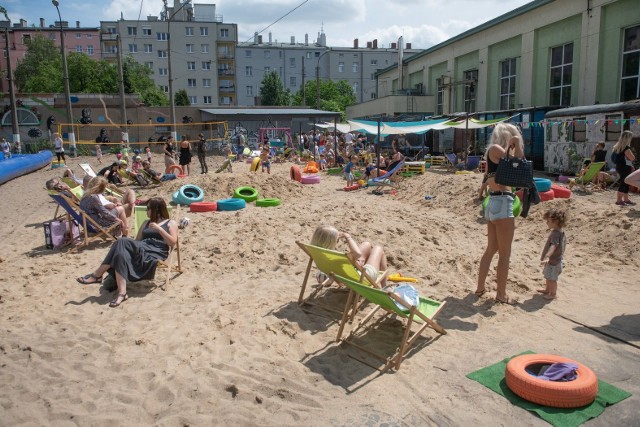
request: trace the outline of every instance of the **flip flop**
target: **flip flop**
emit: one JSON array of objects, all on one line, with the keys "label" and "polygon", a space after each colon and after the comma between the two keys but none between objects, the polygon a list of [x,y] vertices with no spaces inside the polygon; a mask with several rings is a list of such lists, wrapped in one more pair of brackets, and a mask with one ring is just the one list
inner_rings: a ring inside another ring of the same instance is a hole
[{"label": "flip flop", "polygon": [[109,307],[113,308],[117,307],[122,303],[128,299],[128,294],[118,294],[116,298],[110,302]]},{"label": "flip flop", "polygon": [[505,304],[514,306],[520,303],[519,302],[517,299],[513,299],[508,297],[507,298],[506,300],[502,300],[497,298],[494,299],[495,302],[501,304]]},{"label": "flip flop", "polygon": [[485,289],[480,291],[475,291],[474,293],[476,296],[481,297],[486,293],[489,292]]},{"label": "flip flop", "polygon": [[[98,284],[102,283],[102,277],[98,277],[93,274],[94,273],[90,273],[86,275],[81,277],[76,278],[76,279],[78,283],[86,285],[91,284]],[[88,280],[93,279],[93,282]]]}]

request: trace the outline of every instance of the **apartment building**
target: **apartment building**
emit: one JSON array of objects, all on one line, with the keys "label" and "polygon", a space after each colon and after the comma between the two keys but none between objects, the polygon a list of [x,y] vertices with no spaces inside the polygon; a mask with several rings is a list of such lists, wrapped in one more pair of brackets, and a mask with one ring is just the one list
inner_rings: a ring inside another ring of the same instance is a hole
[{"label": "apartment building", "polygon": [[237,41],[237,24],[223,23],[223,17],[216,14],[215,4],[182,3],[178,0],[174,0],[174,7],[169,7],[159,16],[149,16],[143,21],[121,19],[117,21],[101,21],[102,58],[111,61],[116,61],[119,44],[123,55],[129,55],[137,62],[143,64],[153,70],[152,79],[169,95],[169,80],[172,80],[173,94],[182,89],[186,90],[192,106],[207,107],[220,105],[229,106],[237,105],[237,99],[235,71],[235,48]]}]

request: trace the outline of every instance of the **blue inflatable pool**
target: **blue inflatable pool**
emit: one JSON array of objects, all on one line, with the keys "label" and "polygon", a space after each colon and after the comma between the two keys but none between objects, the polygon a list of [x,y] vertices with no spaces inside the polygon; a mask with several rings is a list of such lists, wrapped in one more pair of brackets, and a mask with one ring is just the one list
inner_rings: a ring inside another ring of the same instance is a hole
[{"label": "blue inflatable pool", "polygon": [[36,154],[13,155],[12,158],[0,160],[0,185],[1,185],[15,178],[38,170],[50,164],[53,154],[49,151],[42,151]]}]

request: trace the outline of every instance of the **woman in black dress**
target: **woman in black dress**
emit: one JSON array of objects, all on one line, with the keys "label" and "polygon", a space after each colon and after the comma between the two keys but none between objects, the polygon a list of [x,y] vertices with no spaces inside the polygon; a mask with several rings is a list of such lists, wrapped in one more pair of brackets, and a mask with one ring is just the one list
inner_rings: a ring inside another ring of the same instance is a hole
[{"label": "woman in black dress", "polygon": [[189,135],[183,135],[179,145],[180,152],[179,153],[179,163],[183,168],[184,172],[188,175],[190,175],[190,165],[192,156],[191,153],[191,146],[189,140]]},{"label": "woman in black dress", "polygon": [[82,284],[101,283],[105,271],[115,275],[115,280],[118,288],[116,298],[110,303],[110,307],[117,307],[128,298],[126,287],[128,282],[153,279],[158,261],[164,260],[168,258],[170,248],[176,244],[178,236],[178,228],[176,222],[170,219],[165,200],[156,196],[147,202],[147,212],[150,219],[144,222],[139,232],[136,240],[121,238],[114,244],[100,266],[95,271],[77,279]]},{"label": "woman in black dress", "polygon": [[206,140],[203,134],[201,133],[198,135],[199,139],[196,145],[198,158],[201,168],[201,174],[205,174],[208,173],[208,168],[206,162]]}]

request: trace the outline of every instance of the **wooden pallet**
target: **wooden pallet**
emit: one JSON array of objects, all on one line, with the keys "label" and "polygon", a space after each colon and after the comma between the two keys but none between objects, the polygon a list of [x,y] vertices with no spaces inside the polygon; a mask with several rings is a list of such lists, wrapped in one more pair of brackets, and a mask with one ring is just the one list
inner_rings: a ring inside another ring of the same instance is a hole
[{"label": "wooden pallet", "polygon": [[411,172],[415,173],[424,174],[426,169],[425,162],[405,162],[403,169],[403,172]]}]

